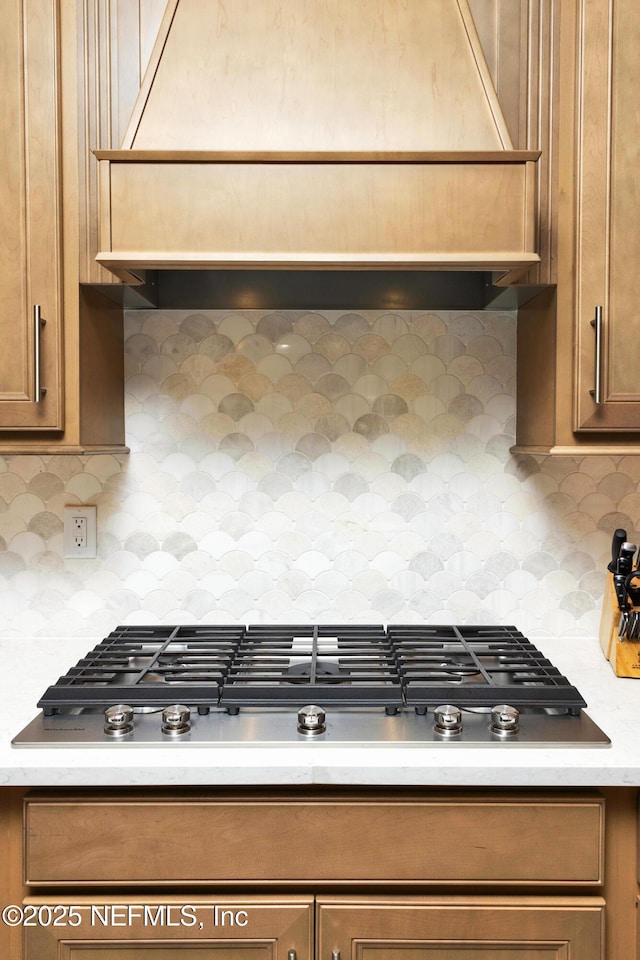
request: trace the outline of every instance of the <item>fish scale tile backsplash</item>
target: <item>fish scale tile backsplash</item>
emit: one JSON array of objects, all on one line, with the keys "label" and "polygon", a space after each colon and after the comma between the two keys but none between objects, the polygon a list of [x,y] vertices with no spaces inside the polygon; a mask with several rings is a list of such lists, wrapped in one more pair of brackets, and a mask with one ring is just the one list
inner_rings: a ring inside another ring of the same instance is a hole
[{"label": "fish scale tile backsplash", "polygon": [[[612,530],[624,525],[631,536],[640,525],[640,458],[535,458],[514,456],[516,315],[510,313],[182,311],[128,311],[126,315],[126,430],[130,456],[19,456],[0,461],[0,635],[85,635],[98,640],[119,623],[260,622],[441,622],[514,624],[529,635],[595,635]],[[69,503],[98,504],[98,559],[63,559],[62,508]]]}]

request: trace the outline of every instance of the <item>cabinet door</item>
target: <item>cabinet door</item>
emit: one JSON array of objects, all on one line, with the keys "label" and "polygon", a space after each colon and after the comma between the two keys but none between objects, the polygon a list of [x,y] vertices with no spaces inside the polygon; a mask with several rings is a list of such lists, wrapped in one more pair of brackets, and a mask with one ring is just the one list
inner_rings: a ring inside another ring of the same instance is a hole
[{"label": "cabinet door", "polygon": [[62,430],[61,363],[61,265],[60,232],[58,6],[56,0],[1,0],[2,28],[0,32],[0,310],[0,429]]},{"label": "cabinet door", "polygon": [[387,898],[380,900],[321,899],[318,904],[317,960],[498,960],[566,960],[569,956],[581,960],[603,960],[603,902],[597,898],[493,898],[458,897],[454,898]]},{"label": "cabinet door", "polygon": [[[638,169],[640,162],[640,100],[637,94],[640,9],[636,0],[579,0],[579,22],[577,179],[578,199],[577,238],[577,395],[576,424],[579,431],[615,430],[640,432],[640,339],[638,335],[638,306],[640,302],[640,191],[638,187]],[[596,350],[595,314],[601,314],[600,351]],[[601,383],[601,398],[594,397],[596,376]]]},{"label": "cabinet door", "polygon": [[312,960],[312,899],[292,897],[268,898],[221,898],[183,897],[118,898],[96,896],[89,901],[86,897],[46,899],[34,898],[24,903],[24,960],[186,960],[284,960],[294,952],[296,960]]}]

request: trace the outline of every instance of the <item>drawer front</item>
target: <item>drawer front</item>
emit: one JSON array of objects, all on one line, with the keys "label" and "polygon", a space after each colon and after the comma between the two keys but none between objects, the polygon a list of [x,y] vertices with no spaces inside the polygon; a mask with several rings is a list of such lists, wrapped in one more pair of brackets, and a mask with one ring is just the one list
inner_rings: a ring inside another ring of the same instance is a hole
[{"label": "drawer front", "polygon": [[479,883],[597,885],[602,882],[604,800],[598,797],[565,799],[528,798],[512,800],[473,798],[416,801],[338,800],[95,799],[30,798],[25,803],[26,883],[31,884],[225,884],[296,883],[315,887],[321,884],[446,884]]}]

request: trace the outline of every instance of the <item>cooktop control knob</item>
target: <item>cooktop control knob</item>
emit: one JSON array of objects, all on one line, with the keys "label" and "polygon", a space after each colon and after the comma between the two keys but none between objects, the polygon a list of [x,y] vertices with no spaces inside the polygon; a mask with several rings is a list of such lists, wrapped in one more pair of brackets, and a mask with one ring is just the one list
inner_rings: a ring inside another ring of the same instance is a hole
[{"label": "cooktop control knob", "polygon": [[497,733],[503,736],[517,733],[519,729],[519,711],[515,707],[505,704],[501,704],[493,707],[491,711],[491,728],[492,732]]},{"label": "cooktop control knob", "polygon": [[298,714],[298,731],[308,736],[314,736],[324,732],[326,729],[326,714],[322,707],[315,705],[308,705],[299,709]]},{"label": "cooktop control knob", "polygon": [[188,732],[191,727],[189,707],[183,704],[174,704],[164,708],[162,712],[162,732],[171,736],[179,736]]},{"label": "cooktop control knob", "polygon": [[105,734],[114,737],[122,737],[133,731],[133,724],[134,712],[131,706],[124,704],[117,704],[108,707],[105,711],[105,721],[104,730]]},{"label": "cooktop control knob", "polygon": [[434,728],[437,733],[450,736],[460,733],[463,725],[462,720],[462,712],[456,705],[446,704],[434,708]]}]

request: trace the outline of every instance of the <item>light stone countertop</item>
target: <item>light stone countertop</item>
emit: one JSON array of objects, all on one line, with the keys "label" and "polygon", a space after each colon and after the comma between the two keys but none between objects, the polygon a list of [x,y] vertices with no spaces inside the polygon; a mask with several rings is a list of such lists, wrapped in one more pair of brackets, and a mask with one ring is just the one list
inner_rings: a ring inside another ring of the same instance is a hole
[{"label": "light stone countertop", "polygon": [[10,741],[37,713],[36,703],[40,695],[99,641],[86,638],[64,640],[43,638],[34,640],[0,639],[0,686],[3,709],[0,719],[0,786],[103,786],[118,787],[153,786],[284,785],[307,784],[404,786],[421,785],[487,787],[505,786],[540,787],[640,786],[640,680],[616,678],[594,638],[533,639],[534,643],[580,691],[588,705],[587,712],[612,740],[611,747],[531,747],[395,746],[353,748],[300,742],[283,748],[259,747],[136,748],[123,750],[116,744],[100,747],[14,748]]}]

